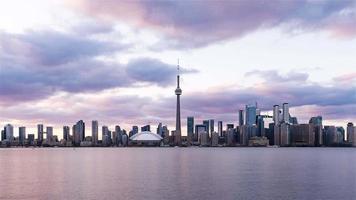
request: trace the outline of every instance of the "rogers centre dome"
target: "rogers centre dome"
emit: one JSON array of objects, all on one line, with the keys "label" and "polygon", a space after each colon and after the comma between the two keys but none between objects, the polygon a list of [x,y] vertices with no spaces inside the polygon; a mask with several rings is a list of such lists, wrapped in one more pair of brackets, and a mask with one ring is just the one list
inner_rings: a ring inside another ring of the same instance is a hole
[{"label": "rogers centre dome", "polygon": [[144,131],[139,133],[138,133],[130,137],[130,140],[133,145],[146,146],[155,146],[160,145],[161,140],[163,139],[160,135],[153,133],[149,131]]}]

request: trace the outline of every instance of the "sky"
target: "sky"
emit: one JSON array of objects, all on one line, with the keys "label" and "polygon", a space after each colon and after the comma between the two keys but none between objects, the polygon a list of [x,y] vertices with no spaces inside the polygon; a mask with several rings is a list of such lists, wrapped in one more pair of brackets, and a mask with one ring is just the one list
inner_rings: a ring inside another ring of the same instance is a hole
[{"label": "sky", "polygon": [[99,126],[107,125],[112,129],[117,124],[129,131],[133,125],[151,124],[153,131],[160,121],[173,131],[175,122],[175,87],[177,58],[180,62],[182,96],[181,103],[182,128],[184,136],[187,116],[194,116],[198,124],[204,119],[213,119],[236,124],[238,119],[238,110],[244,108],[245,104],[257,104],[263,113],[270,114],[274,104],[290,103],[290,114],[298,118],[299,123],[307,123],[311,116],[323,115],[324,125],[346,126],[347,122],[356,122],[356,1],[298,0],[292,1],[276,0],[272,1],[254,0],[220,1],[210,0],[178,1],[54,0],[0,0],[0,125],[14,124],[16,136],[18,126],[27,126],[27,133],[36,133],[36,123],[54,127],[55,134],[61,137],[63,125],[72,125],[81,119],[86,122],[87,134],[90,135],[91,120],[99,120]]}]

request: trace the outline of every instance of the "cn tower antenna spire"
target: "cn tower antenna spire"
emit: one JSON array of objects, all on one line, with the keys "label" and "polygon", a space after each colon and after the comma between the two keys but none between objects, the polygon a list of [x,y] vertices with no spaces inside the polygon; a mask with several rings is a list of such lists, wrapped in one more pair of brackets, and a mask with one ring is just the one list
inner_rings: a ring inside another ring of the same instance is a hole
[{"label": "cn tower antenna spire", "polygon": [[181,144],[181,124],[180,107],[180,96],[182,93],[182,91],[180,87],[180,76],[179,72],[180,72],[179,60],[178,58],[177,67],[177,88],[175,89],[175,93],[177,97],[176,108],[176,128],[174,136],[174,143],[175,145],[180,146]]}]

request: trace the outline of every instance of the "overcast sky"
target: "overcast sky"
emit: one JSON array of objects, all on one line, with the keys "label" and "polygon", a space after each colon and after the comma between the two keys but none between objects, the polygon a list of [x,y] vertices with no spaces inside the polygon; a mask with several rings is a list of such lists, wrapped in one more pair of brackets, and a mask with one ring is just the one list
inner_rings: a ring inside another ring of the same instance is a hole
[{"label": "overcast sky", "polygon": [[237,110],[256,101],[263,111],[269,113],[274,104],[290,103],[292,116],[297,116],[300,123],[306,123],[311,116],[323,115],[324,125],[332,124],[345,126],[348,121],[356,122],[356,1],[299,1],[253,1],[249,0],[229,1],[106,1],[6,0],[0,0],[0,124],[12,123],[18,135],[17,126],[23,125],[29,128],[27,133],[34,133],[36,123],[54,126],[56,134],[61,136],[62,125],[71,125],[82,118],[85,122],[89,133],[92,119],[99,120],[99,126],[106,125],[112,127],[117,123],[127,130],[133,125],[151,124],[154,128],[160,121],[169,126],[172,131],[175,119],[175,82],[177,58],[180,59],[182,79],[181,87],[183,91],[181,98],[183,132],[187,116],[196,116],[198,124],[201,119],[213,119],[236,123],[238,118]]}]

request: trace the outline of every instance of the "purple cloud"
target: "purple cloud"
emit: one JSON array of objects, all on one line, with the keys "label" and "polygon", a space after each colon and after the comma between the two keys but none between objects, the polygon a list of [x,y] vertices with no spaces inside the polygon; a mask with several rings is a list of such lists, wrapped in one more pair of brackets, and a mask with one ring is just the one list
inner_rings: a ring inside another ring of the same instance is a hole
[{"label": "purple cloud", "polygon": [[349,36],[354,37],[356,33],[356,8],[355,1],[350,0],[336,1],[329,0],[321,1],[309,1],[305,0],[295,1],[286,1],[282,0],[270,1],[262,1],[258,0],[250,1],[204,1],[200,0],[194,1],[121,1],[109,0],[104,3],[95,1],[83,1],[81,7],[85,12],[93,16],[108,18],[131,23],[140,28],[145,27],[152,28],[163,33],[168,37],[159,46],[168,46],[176,48],[188,48],[205,46],[211,43],[244,36],[249,33],[261,29],[265,29],[287,25],[288,29],[293,30],[326,30],[338,36]]}]

